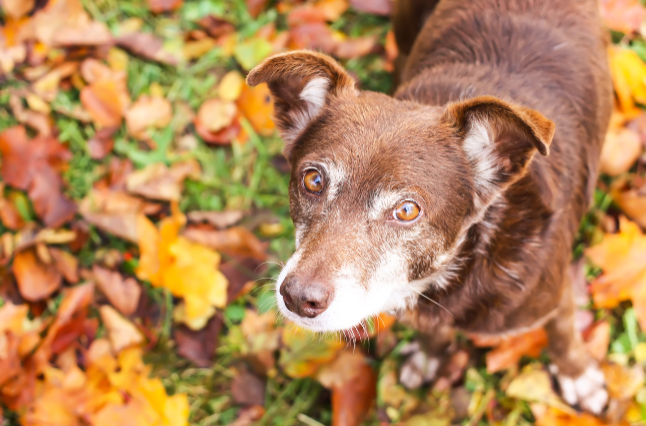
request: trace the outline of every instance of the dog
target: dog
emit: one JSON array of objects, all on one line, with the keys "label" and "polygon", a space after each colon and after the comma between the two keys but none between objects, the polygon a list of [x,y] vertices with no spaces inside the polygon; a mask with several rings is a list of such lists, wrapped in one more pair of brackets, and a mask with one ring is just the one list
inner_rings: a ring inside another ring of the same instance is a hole
[{"label": "dog", "polygon": [[601,413],[608,400],[602,371],[586,351],[575,327],[573,292],[567,273],[573,242],[580,220],[589,206],[596,181],[599,153],[611,113],[612,93],[606,53],[607,39],[599,19],[596,0],[449,0],[433,1],[401,0],[394,5],[393,26],[400,53],[397,78],[399,85],[393,96],[358,90],[351,75],[331,57],[313,51],[293,51],[272,56],[250,71],[246,81],[252,86],[266,81],[274,99],[275,122],[285,142],[284,152],[292,167],[289,189],[291,215],[295,225],[296,250],[285,266],[276,283],[278,309],[289,320],[316,331],[348,330],[380,312],[395,311],[420,331],[419,343],[426,355],[411,358],[402,366],[401,381],[414,384],[430,377],[452,343],[454,329],[487,336],[512,335],[543,326],[548,334],[551,368],[566,402],[595,414]]}]

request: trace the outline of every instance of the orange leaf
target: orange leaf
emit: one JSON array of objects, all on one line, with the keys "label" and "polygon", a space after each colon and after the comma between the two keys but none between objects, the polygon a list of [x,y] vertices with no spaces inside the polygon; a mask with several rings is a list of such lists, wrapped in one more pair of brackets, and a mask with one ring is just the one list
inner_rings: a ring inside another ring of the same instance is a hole
[{"label": "orange leaf", "polygon": [[160,96],[153,96],[143,95],[135,101],[127,111],[125,115],[128,133],[133,136],[140,139],[147,139],[146,130],[153,128],[161,129],[169,125],[172,117],[172,108],[170,103],[167,99]]},{"label": "orange leaf", "polygon": [[613,30],[627,33],[631,33],[640,29],[640,27],[646,16],[646,11],[639,0],[602,0],[599,2],[600,6],[601,15],[607,27]]},{"label": "orange leaf", "polygon": [[101,128],[106,127],[119,127],[123,117],[130,103],[130,99],[125,85],[125,81],[121,79],[101,79],[85,87],[81,90],[80,99],[83,106],[89,113],[96,125]]},{"label": "orange leaf", "polygon": [[62,276],[53,265],[47,265],[41,262],[36,256],[33,249],[28,249],[15,255],[13,263],[13,272],[16,278],[21,295],[26,299],[30,301],[37,301],[45,299],[60,287],[62,280]]},{"label": "orange leaf", "polygon": [[487,370],[491,373],[507,369],[517,364],[522,356],[526,356],[535,357],[539,356],[542,350],[547,345],[547,336],[543,328],[539,328],[526,333],[508,338],[503,338],[499,346],[487,353],[486,358]]},{"label": "orange leaf", "polygon": [[274,131],[275,125],[272,119],[274,110],[273,101],[267,84],[263,83],[253,87],[244,85],[241,93],[237,101],[237,104],[240,111],[247,119],[258,134],[265,136],[270,136]]},{"label": "orange leaf", "polygon": [[130,278],[125,279],[117,272],[109,270],[94,264],[92,271],[99,289],[105,294],[108,299],[123,315],[128,316],[132,315],[136,310],[138,305],[141,293],[141,287],[134,279]]},{"label": "orange leaf", "polygon": [[175,10],[181,7],[183,3],[183,0],[148,0],[148,4],[150,9],[153,13],[159,13],[168,11]]}]

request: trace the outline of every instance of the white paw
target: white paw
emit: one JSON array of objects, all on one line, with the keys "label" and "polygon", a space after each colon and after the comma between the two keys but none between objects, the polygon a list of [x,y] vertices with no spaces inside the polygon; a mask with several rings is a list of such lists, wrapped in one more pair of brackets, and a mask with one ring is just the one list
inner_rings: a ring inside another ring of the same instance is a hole
[{"label": "white paw", "polygon": [[424,351],[420,350],[419,345],[415,342],[402,349],[402,353],[412,353],[403,364],[401,368],[399,378],[401,383],[408,389],[416,389],[422,386],[422,384],[432,382],[435,378],[440,365],[440,359],[436,357],[429,357]]},{"label": "white paw", "polygon": [[600,414],[605,407],[608,401],[608,394],[605,388],[605,379],[603,374],[598,365],[595,364],[588,367],[580,376],[575,378],[558,373],[558,369],[555,365],[551,365],[550,369],[557,379],[559,383],[563,399],[569,404],[573,406],[578,405],[585,411],[595,414]]}]

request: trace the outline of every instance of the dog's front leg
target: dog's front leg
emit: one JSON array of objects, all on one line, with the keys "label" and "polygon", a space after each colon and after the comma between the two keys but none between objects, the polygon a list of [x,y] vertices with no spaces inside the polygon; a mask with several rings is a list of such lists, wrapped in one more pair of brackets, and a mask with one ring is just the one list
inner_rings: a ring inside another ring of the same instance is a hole
[{"label": "dog's front leg", "polygon": [[431,382],[435,380],[440,369],[455,349],[455,333],[452,327],[445,325],[440,325],[430,330],[418,328],[419,333],[416,340],[402,348],[402,354],[407,355],[407,358],[402,365],[400,371],[400,382],[409,389],[419,388],[422,384]]},{"label": "dog's front leg", "polygon": [[547,323],[545,327],[549,338],[548,352],[552,360],[551,370],[558,380],[563,398],[571,405],[577,405],[589,412],[596,414],[600,414],[608,402],[608,396],[605,386],[605,378],[597,363],[586,350],[580,334],[575,326],[575,305],[571,285],[569,278],[564,285],[562,298],[556,316]]}]

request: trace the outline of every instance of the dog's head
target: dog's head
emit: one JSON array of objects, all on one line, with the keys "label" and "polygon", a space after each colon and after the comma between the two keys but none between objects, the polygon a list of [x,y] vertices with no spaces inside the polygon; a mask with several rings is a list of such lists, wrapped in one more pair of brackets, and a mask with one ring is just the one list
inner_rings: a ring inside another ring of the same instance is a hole
[{"label": "dog's head", "polygon": [[382,94],[356,90],[354,81],[340,65],[328,56],[308,51],[294,51],[269,58],[249,73],[247,80],[250,85],[267,82],[275,102],[275,121],[286,143],[285,154],[292,166],[290,189],[290,210],[296,229],[296,251],[283,270],[277,282],[278,307],[286,317],[303,326],[320,331],[346,330],[379,312],[410,307],[452,257],[465,230],[478,219],[499,193],[522,176],[536,150],[546,156],[554,130],[554,124],[538,113],[491,97],[481,97],[440,107],[429,106],[395,99]]}]

